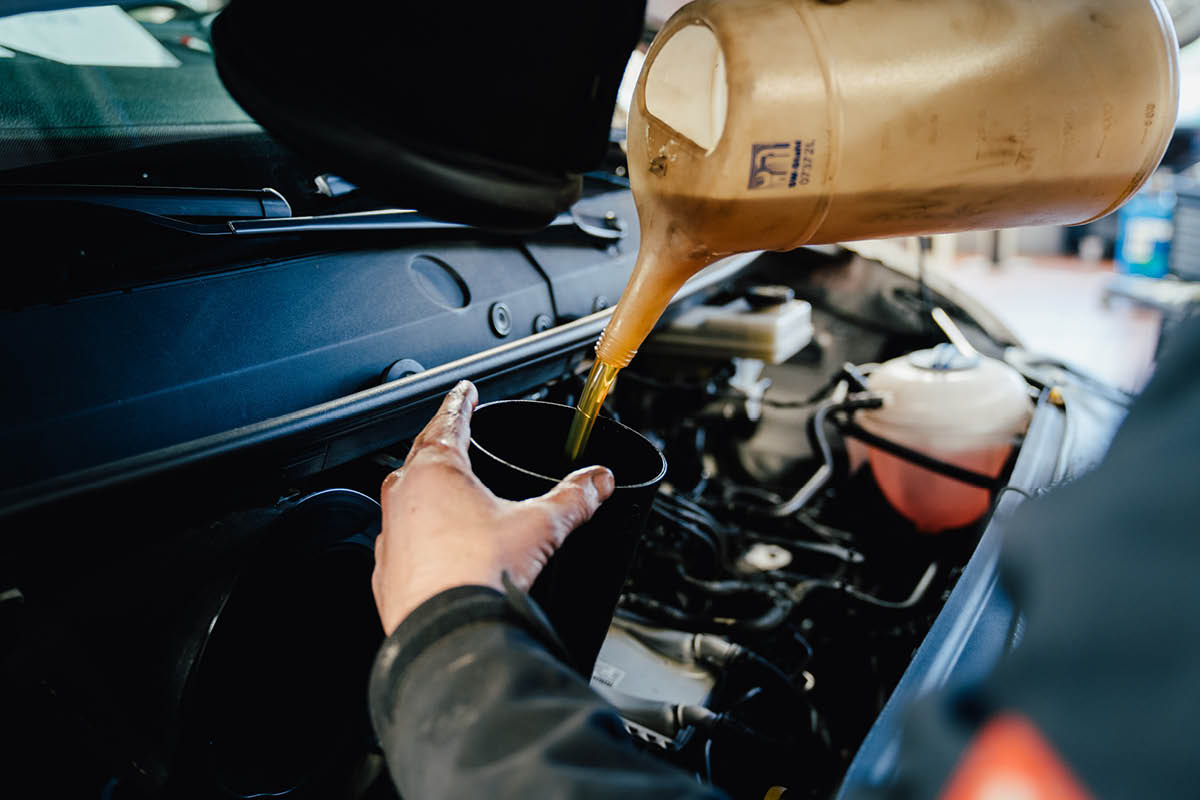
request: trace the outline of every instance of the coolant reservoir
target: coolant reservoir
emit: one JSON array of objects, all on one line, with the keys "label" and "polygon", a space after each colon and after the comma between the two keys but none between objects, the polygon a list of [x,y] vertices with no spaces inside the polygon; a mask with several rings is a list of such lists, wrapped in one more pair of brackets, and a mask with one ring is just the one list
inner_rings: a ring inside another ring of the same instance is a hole
[{"label": "coolant reservoir", "polygon": [[875,0],[696,0],[678,11],[659,32],[646,58],[634,97],[627,132],[629,172],[643,233],[637,266],[596,352],[601,360],[619,369],[628,363],[679,286],[697,270],[727,254],[756,250],[786,250],[808,243],[1033,225],[1080,223],[1110,213],[1136,191],[1156,167],[1173,132],[1178,103],[1178,49],[1170,19],[1159,0],[1025,0],[882,2]]},{"label": "coolant reservoir", "polygon": [[[854,420],[866,432],[942,461],[992,477],[998,476],[1013,448],[1015,438],[1026,430],[1033,411],[1027,384],[1014,369],[1000,361],[976,354],[963,355],[949,343],[888,361],[872,372],[867,381],[871,390],[884,396],[884,405],[878,409],[858,412]],[[987,512],[991,499],[989,491],[944,476],[874,447],[865,446],[867,459],[876,480],[888,501],[922,531],[934,532],[969,524]],[[864,446],[850,439],[851,446],[861,454]]]}]

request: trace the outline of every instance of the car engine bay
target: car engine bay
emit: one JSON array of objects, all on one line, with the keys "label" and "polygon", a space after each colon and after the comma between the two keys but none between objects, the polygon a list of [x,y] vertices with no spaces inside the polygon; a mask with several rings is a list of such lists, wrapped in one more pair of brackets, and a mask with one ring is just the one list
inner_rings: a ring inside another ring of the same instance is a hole
[{"label": "car engine bay", "polygon": [[[0,315],[0,669],[0,796],[141,800],[396,800],[399,793],[369,715],[368,680],[384,637],[371,588],[382,488],[450,388],[470,379],[482,403],[536,401],[595,411],[582,397],[594,363],[621,371],[601,413],[643,440],[659,471],[625,523],[572,586],[591,606],[539,597],[560,643],[604,638],[594,664],[563,646],[559,653],[619,715],[632,747],[737,800],[839,800],[895,778],[906,712],[922,697],[976,682],[1022,640],[1025,621],[999,578],[1000,541],[1018,507],[1098,464],[1133,397],[1023,344],[989,308],[929,265],[933,233],[1103,218],[1143,183],[1172,137],[1179,71],[1167,13],[1022,12],[998,27],[987,13],[902,4],[881,16],[865,4],[747,4],[746,14],[702,3],[672,20],[640,3],[455,6],[364,4],[310,14],[298,5],[218,1],[81,8],[34,2],[0,13],[19,30],[39,13],[65,32],[87,18],[137,34],[162,63],[50,58],[6,40],[0,50],[0,218],[9,266]],[[610,364],[597,338],[621,328],[618,298],[656,297],[636,318],[646,323]],[[674,267],[657,291],[638,291],[638,254]],[[116,42],[104,26],[71,34],[92,45]],[[1045,40],[1075,44],[1066,62]],[[964,69],[992,56],[1005,70]]]},{"label": "car engine bay", "polygon": [[[970,557],[983,529],[979,523],[935,534],[922,533],[888,504],[866,465],[852,471],[839,430],[848,429],[856,409],[872,407],[862,369],[847,363],[830,375],[802,358],[770,369],[764,378],[761,362],[739,359],[724,362],[660,358],[622,376],[611,407],[615,417],[659,443],[670,465],[590,683],[620,710],[631,733],[647,748],[737,797],[761,797],[773,786],[788,787],[790,796],[831,797],[864,735],[875,720]],[[576,390],[574,377],[544,391],[546,399],[570,404]],[[832,477],[812,491],[808,482],[826,463]],[[822,383],[801,394],[795,390],[816,378]],[[787,393],[767,389],[773,384],[789,387]]]},{"label": "car engine bay", "polygon": [[[664,453],[668,467],[590,682],[621,714],[636,744],[736,797],[757,798],[776,786],[797,797],[832,798],[981,542],[992,514],[941,533],[923,532],[890,504],[852,440],[890,447],[855,423],[857,414],[885,402],[867,386],[878,365],[945,343],[929,312],[943,306],[979,351],[1002,358],[1006,348],[959,306],[906,275],[844,251],[766,254],[721,267],[679,301],[609,398],[604,412],[642,434]],[[4,748],[21,756],[10,785],[41,786],[44,795],[116,797],[394,797],[366,712],[365,678],[382,637],[369,589],[380,487],[454,379],[474,379],[485,400],[512,398],[574,404],[589,366],[588,349],[608,303],[595,302],[597,310],[560,326],[431,370],[397,361],[381,386],[346,398],[347,415],[327,424],[331,404],[272,422],[290,429],[242,427],[210,440],[203,459],[187,444],[161,451],[164,465],[134,460],[144,476],[126,481],[87,471],[88,489],[73,496],[53,482],[38,490],[53,503],[29,503],[12,493],[0,591],[5,705],[13,710]],[[1065,443],[1058,433],[1032,450],[1018,441],[995,479],[959,469],[996,504],[1019,501],[1051,481]],[[1047,389],[1071,383],[1063,370],[1021,364],[1035,425],[1063,426]],[[583,306],[620,254],[590,245],[594,265],[572,277]],[[747,343],[741,323],[778,313],[777,339]],[[687,320],[728,312],[735,319],[706,341]],[[1009,485],[1015,462],[1036,457],[1040,478],[1023,488]],[[954,467],[893,444],[889,452],[935,472]],[[65,746],[76,769],[57,770]]]}]

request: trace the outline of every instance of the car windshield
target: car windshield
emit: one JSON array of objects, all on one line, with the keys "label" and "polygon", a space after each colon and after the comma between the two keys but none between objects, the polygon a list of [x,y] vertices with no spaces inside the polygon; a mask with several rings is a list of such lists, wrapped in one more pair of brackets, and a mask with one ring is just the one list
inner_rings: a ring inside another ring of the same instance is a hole
[{"label": "car windshield", "polygon": [[225,91],[214,66],[209,39],[210,21],[223,2],[188,4],[174,2],[158,4],[145,3],[65,9],[0,17],[0,172],[142,147],[254,133],[260,130]]}]

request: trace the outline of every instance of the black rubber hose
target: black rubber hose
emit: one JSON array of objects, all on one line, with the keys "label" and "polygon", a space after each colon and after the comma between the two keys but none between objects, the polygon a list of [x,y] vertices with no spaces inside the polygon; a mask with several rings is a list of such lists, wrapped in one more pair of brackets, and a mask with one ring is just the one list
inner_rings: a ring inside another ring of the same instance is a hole
[{"label": "black rubber hose", "polygon": [[872,607],[887,610],[908,610],[918,605],[924,598],[938,571],[938,562],[931,562],[908,597],[901,601],[892,601],[881,599],[842,582],[820,579],[802,579],[794,591],[797,602],[814,589],[827,589],[839,591],[848,597]]},{"label": "black rubber hose", "polygon": [[993,491],[999,488],[1002,483],[999,478],[992,477],[939,460],[920,452],[868,432],[861,428],[851,421],[839,424],[842,434],[858,440],[929,470],[969,485]]},{"label": "black rubber hose", "polygon": [[748,619],[738,619],[707,617],[689,613],[678,608],[644,595],[630,593],[621,596],[617,613],[640,622],[659,625],[664,620],[687,629],[709,632],[718,631],[763,632],[776,629],[786,620],[796,605],[790,597],[772,596],[772,607],[761,615]]},{"label": "black rubber hose", "polygon": [[775,506],[765,509],[766,513],[778,518],[792,516],[807,504],[834,476],[834,462],[832,450],[825,432],[825,424],[829,415],[835,411],[847,412],[860,409],[879,408],[882,404],[882,398],[876,395],[856,396],[852,395],[841,402],[828,401],[821,404],[807,422],[807,432],[813,452],[819,454],[821,463],[810,479],[790,498]]},{"label": "black rubber hose", "polygon": [[617,614],[612,624],[659,654],[677,662],[689,664],[699,663],[723,668],[744,653],[742,647],[722,637],[707,633],[693,633],[637,623]]},{"label": "black rubber hose", "polygon": [[718,563],[724,563],[725,559],[721,543],[714,537],[690,521],[680,518],[671,511],[655,504],[652,511],[680,529],[702,541],[713,553]]},{"label": "black rubber hose", "polygon": [[938,571],[938,562],[931,562],[908,597],[900,602],[884,600],[859,590],[851,586],[846,586],[845,591],[848,596],[860,601],[879,608],[895,610],[904,610],[913,608],[923,600]]},{"label": "black rubber hose", "polygon": [[708,580],[694,577],[687,573],[682,563],[678,563],[676,569],[678,577],[685,583],[713,595],[722,596],[727,596],[739,594],[758,594],[772,601],[778,593],[774,588],[758,583],[753,583],[741,580]]}]

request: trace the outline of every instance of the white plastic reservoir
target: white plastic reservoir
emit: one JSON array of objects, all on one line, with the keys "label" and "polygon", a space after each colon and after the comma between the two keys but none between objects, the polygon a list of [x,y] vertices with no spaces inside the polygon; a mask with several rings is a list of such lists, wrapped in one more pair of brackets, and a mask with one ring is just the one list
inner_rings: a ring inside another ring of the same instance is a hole
[{"label": "white plastic reservoir", "polygon": [[[857,412],[856,421],[864,431],[937,459],[988,476],[997,477],[1011,453],[1016,438],[1026,430],[1033,413],[1027,382],[1013,368],[995,359],[973,353],[965,355],[948,343],[890,360],[873,371],[867,381],[869,388],[885,397],[882,408]],[[895,508],[924,532],[935,532],[970,524],[986,512],[991,500],[990,491],[939,474],[871,446],[850,439],[851,456],[857,463],[865,456],[884,495]]]}]

